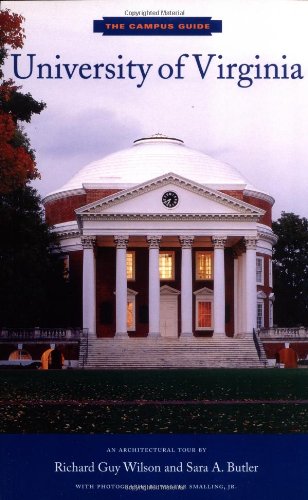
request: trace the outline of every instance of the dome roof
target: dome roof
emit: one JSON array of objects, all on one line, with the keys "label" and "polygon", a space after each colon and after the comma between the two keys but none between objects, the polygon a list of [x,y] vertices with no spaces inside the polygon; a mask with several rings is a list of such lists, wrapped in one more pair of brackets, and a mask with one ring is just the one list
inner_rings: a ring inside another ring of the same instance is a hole
[{"label": "dome roof", "polygon": [[109,155],[85,166],[59,189],[49,194],[61,193],[81,189],[86,185],[93,185],[87,187],[105,188],[126,189],[171,172],[204,185],[217,189],[250,189],[256,191],[241,174],[237,169],[196,150],[191,149],[184,145],[182,140],[158,134],[152,136],[136,140],[132,147]]}]

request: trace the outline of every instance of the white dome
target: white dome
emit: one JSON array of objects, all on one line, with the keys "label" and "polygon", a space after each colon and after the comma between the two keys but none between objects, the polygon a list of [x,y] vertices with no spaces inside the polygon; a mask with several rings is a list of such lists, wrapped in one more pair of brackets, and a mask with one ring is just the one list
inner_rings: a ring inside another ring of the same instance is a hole
[{"label": "white dome", "polygon": [[248,189],[255,190],[240,173],[237,169],[198,151],[186,147],[182,140],[169,137],[159,134],[136,140],[131,148],[111,154],[84,167],[59,189],[53,193],[65,192],[83,188],[85,184],[101,188],[114,188],[125,189],[171,172],[196,182],[217,189]]}]

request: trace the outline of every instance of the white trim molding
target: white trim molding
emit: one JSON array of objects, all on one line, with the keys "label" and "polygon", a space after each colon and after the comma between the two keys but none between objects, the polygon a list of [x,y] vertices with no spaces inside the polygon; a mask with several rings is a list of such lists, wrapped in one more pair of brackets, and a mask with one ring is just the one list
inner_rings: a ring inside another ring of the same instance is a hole
[{"label": "white trim molding", "polygon": [[214,200],[219,203],[226,206],[231,207],[241,213],[261,216],[265,214],[265,211],[231,196],[207,187],[201,184],[192,181],[171,172],[169,173],[138,185],[131,189],[126,189],[80,208],[75,210],[77,216],[93,215],[98,212],[100,213],[108,206],[113,206],[123,202],[137,197],[147,192],[153,191],[160,187],[170,184],[184,188],[187,190],[202,196],[208,199]]},{"label": "white trim molding", "polygon": [[256,258],[256,281],[257,285],[262,286],[264,285],[264,257],[262,256],[257,255]]},{"label": "white trim molding", "polygon": [[131,327],[130,328],[127,323],[127,331],[130,332],[136,331],[136,297],[138,294],[139,293],[129,288],[127,288],[127,307],[129,302],[133,303],[132,304],[132,319],[133,319],[132,323],[133,323]]},{"label": "white trim molding", "polygon": [[[195,330],[200,332],[213,331],[214,329],[214,291],[206,287],[202,287],[202,288],[193,292],[195,296]],[[211,303],[211,326],[209,327],[199,327],[198,324],[198,306],[199,302],[207,302]]]}]

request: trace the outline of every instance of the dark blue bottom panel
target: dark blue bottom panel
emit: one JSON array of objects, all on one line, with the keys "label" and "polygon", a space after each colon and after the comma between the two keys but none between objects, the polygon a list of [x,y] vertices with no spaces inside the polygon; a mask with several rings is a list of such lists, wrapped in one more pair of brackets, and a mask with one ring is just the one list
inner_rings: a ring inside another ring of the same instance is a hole
[{"label": "dark blue bottom panel", "polygon": [[0,436],[0,500],[29,499],[33,500],[70,499],[78,500],[104,498],[113,499],[183,498],[263,500],[281,499],[308,500],[308,435],[302,435],[134,435],[4,435]]}]

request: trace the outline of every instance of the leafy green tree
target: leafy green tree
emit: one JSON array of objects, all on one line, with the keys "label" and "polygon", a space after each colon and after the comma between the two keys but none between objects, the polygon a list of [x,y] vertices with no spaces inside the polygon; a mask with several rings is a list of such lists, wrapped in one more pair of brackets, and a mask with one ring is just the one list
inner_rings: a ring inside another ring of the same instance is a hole
[{"label": "leafy green tree", "polygon": [[278,237],[278,241],[274,248],[273,256],[274,270],[274,290],[276,299],[274,308],[275,314],[274,322],[280,326],[294,326],[301,325],[308,326],[308,221],[306,217],[301,218],[293,213],[282,212],[281,216],[277,221],[273,223],[273,230]]}]

